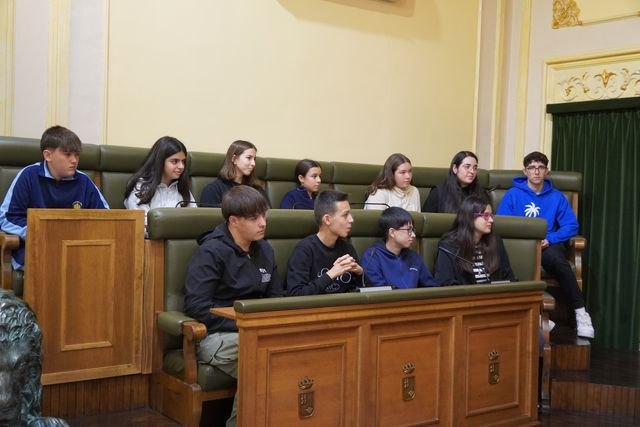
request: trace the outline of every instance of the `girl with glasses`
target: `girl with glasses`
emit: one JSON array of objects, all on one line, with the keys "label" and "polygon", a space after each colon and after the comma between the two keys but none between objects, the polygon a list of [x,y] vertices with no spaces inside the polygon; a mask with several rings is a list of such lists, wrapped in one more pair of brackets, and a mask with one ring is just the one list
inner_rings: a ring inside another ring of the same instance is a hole
[{"label": "girl with glasses", "polygon": [[487,197],[472,195],[463,200],[451,230],[446,233],[439,242],[435,265],[435,280],[442,285],[482,284],[500,281],[516,281],[507,253],[501,238],[492,232],[493,222],[493,213]]},{"label": "girl with glasses", "polygon": [[411,288],[437,286],[436,282],[421,256],[410,248],[416,237],[413,219],[409,212],[399,207],[391,207],[382,212],[379,218],[379,229],[383,239],[365,250],[362,263],[366,278],[369,284],[376,286],[390,285],[394,288]]},{"label": "girl with glasses", "polygon": [[422,212],[449,213],[456,213],[460,205],[465,198],[471,195],[481,195],[485,194],[484,190],[478,183],[478,158],[472,151],[459,151],[453,158],[451,162],[448,174],[447,179],[432,189],[422,207]]}]

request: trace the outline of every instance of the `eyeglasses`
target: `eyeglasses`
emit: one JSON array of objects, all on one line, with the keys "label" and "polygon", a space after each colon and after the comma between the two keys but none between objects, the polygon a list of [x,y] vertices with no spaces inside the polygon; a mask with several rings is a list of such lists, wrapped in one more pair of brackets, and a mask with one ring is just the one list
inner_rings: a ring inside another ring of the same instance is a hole
[{"label": "eyeglasses", "polygon": [[405,228],[399,228],[396,230],[401,231],[399,230],[406,231],[409,235],[413,234],[416,234],[415,228],[413,227],[407,227]]},{"label": "eyeglasses", "polygon": [[481,213],[474,213],[475,217],[482,217],[485,221],[489,221],[489,220],[494,218],[494,214],[492,213],[487,212],[483,212]]},{"label": "eyeglasses", "polygon": [[527,172],[531,173],[535,172],[538,173],[542,172],[543,174],[547,169],[547,167],[545,166],[529,166],[527,167],[526,168]]}]

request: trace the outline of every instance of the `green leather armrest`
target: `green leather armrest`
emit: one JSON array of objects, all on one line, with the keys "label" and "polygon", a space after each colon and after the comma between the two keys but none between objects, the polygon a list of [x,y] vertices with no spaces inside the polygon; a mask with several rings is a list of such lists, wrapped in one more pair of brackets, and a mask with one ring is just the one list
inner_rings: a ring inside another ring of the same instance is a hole
[{"label": "green leather armrest", "polygon": [[176,336],[182,336],[182,326],[184,322],[191,321],[196,321],[196,320],[187,316],[180,312],[176,311],[168,311],[159,313],[157,319],[157,325],[160,330],[171,335]]}]

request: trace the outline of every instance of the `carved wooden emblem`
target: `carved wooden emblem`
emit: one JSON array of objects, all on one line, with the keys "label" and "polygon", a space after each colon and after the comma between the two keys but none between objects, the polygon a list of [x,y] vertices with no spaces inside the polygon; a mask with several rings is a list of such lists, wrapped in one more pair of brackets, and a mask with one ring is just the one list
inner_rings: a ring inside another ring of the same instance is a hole
[{"label": "carved wooden emblem", "polygon": [[498,384],[500,379],[499,373],[499,369],[500,361],[499,362],[500,354],[495,350],[493,350],[488,353],[489,364],[488,365],[488,380],[489,384]]},{"label": "carved wooden emblem", "polygon": [[416,367],[414,363],[409,361],[403,367],[403,374],[405,375],[402,379],[402,395],[404,401],[412,401],[415,397],[415,375],[411,375],[415,370]]},{"label": "carved wooden emblem", "polygon": [[314,380],[306,376],[298,382],[298,386],[300,391],[298,397],[299,418],[302,419],[311,417],[314,413],[314,391],[309,390],[313,387]]}]

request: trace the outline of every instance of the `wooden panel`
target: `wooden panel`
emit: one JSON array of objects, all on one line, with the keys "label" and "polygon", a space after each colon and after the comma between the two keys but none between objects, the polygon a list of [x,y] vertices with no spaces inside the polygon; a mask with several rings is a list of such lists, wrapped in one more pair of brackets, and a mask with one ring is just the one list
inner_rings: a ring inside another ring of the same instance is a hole
[{"label": "wooden panel", "polygon": [[[307,426],[354,425],[356,419],[358,328],[334,328],[330,330],[313,328],[294,328],[281,331],[276,335],[259,336],[255,348],[256,360],[252,368],[243,363],[241,375],[248,376],[253,397],[250,404],[255,406],[255,418],[243,419],[243,425],[266,425],[277,426],[294,425],[303,421]],[[309,411],[308,418],[302,418],[296,406],[296,402],[303,398],[307,399]],[[301,384],[306,381],[309,388],[305,390]],[[314,339],[308,340],[308,333],[313,333]]]},{"label": "wooden panel", "polygon": [[83,416],[105,414],[110,412],[141,408],[148,405],[148,398],[149,376],[145,375],[132,375],[119,377],[43,386],[42,415],[65,418]]},{"label": "wooden panel", "polygon": [[527,419],[537,400],[537,377],[537,363],[532,365],[530,361],[537,355],[536,341],[532,343],[531,326],[534,322],[532,309],[507,312],[474,314],[464,316],[462,322],[462,339],[456,349],[457,356],[460,360],[456,393],[463,400],[458,407],[459,425],[485,425],[500,421]]},{"label": "wooden panel", "polygon": [[[539,425],[537,418],[538,319],[542,292],[498,293],[487,295],[466,295],[442,298],[262,312],[235,313],[232,308],[212,309],[214,314],[235,319],[240,333],[239,362],[239,425],[261,426],[276,425],[456,425]],[[299,402],[310,402],[298,384],[306,377],[313,379],[313,414],[308,418],[301,416]],[[493,351],[499,354],[499,381],[489,385],[489,354]],[[413,399],[402,399],[403,384],[410,375],[415,385]],[[412,372],[403,372],[407,366],[414,368]]]},{"label": "wooden panel", "polygon": [[[427,319],[414,319],[407,321],[385,323],[372,327],[369,353],[371,357],[367,378],[369,379],[369,399],[372,410],[368,412],[369,425],[423,425],[432,424],[451,425],[451,389],[453,345],[453,324],[451,316],[445,318]],[[405,387],[414,387],[414,395],[405,396]]]},{"label": "wooden panel", "polygon": [[28,212],[27,250],[24,298],[36,313],[43,331],[43,350],[46,355],[43,365],[42,384],[51,384],[139,373],[143,372],[142,359],[142,307],[143,235],[144,221],[142,212],[136,211],[33,209]]}]

